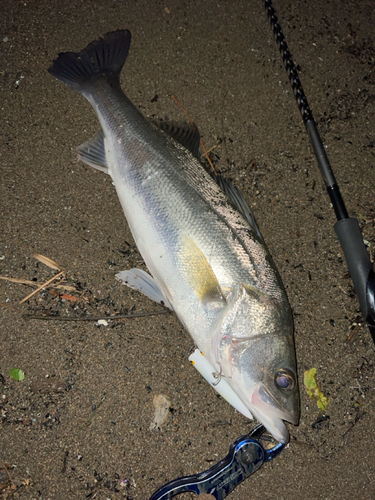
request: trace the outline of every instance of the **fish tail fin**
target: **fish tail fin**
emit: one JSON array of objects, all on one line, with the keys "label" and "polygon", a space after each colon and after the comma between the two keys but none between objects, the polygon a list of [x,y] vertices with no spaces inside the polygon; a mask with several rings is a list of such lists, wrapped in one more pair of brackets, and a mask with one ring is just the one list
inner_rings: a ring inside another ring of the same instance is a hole
[{"label": "fish tail fin", "polygon": [[131,35],[129,30],[118,30],[113,32],[108,33],[98,40],[92,42],[84,49],[78,53],[70,52],[61,53],[48,70],[50,74],[70,87],[77,92],[84,94],[88,84],[95,80],[103,77],[112,85],[119,85],[120,74],[128,54],[131,41]]}]

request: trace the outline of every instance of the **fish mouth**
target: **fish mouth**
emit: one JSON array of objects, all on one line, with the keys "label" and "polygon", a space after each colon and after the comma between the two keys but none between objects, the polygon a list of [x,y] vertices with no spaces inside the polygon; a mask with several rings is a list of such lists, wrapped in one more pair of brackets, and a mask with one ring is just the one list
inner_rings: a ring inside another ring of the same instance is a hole
[{"label": "fish mouth", "polygon": [[255,387],[252,393],[249,403],[249,409],[252,413],[264,426],[273,436],[278,441],[283,444],[287,444],[289,441],[289,432],[283,421],[286,421],[296,425],[298,424],[298,416],[293,413],[287,411],[281,407],[277,401],[264,384],[260,382]]}]

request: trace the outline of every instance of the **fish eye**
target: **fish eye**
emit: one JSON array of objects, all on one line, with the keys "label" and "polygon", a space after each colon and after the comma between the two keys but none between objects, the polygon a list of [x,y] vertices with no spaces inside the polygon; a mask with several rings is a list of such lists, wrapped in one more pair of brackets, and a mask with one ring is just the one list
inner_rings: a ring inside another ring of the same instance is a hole
[{"label": "fish eye", "polygon": [[275,382],[279,389],[287,391],[293,389],[295,385],[295,378],[293,374],[288,370],[284,369],[281,369],[276,372],[275,378]]}]

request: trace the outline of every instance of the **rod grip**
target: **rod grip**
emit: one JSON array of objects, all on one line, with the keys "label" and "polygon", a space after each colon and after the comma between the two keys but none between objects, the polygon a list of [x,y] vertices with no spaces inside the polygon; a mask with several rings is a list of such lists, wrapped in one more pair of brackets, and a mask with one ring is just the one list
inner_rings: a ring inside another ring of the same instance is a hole
[{"label": "rod grip", "polygon": [[360,304],[363,317],[367,320],[368,316],[373,313],[371,306],[368,302],[369,296],[368,283],[372,269],[372,264],[368,253],[364,243],[357,219],[353,218],[346,218],[335,223],[334,228],[343,250],[348,267]]}]

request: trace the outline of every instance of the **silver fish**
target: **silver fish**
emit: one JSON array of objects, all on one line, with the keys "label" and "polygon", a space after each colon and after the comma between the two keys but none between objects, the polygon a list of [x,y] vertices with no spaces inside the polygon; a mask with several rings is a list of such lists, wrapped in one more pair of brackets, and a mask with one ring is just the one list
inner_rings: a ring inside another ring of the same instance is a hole
[{"label": "silver fish", "polygon": [[174,138],[178,135],[172,130],[162,130],[149,122],[127,98],[120,87],[120,74],[130,47],[131,36],[128,30],[117,30],[90,44],[79,53],[61,53],[48,70],[51,74],[85,97],[93,106],[101,125],[99,133],[77,149],[82,161],[111,175],[136,244],[152,276],[138,269],[120,273],[120,277],[130,286],[173,309],[201,351],[220,376],[224,377],[252,414],[282,443],[286,443],[290,437],[283,420],[297,425],[299,417],[299,399],[291,312],[283,285],[248,207],[238,190],[219,178],[225,193],[203,168],[196,156],[199,148],[199,135],[179,133],[182,144]]}]

